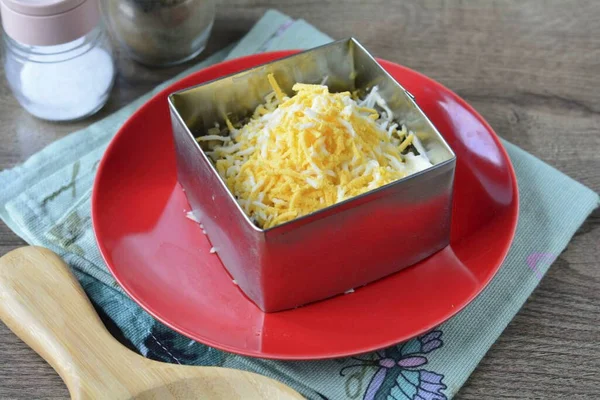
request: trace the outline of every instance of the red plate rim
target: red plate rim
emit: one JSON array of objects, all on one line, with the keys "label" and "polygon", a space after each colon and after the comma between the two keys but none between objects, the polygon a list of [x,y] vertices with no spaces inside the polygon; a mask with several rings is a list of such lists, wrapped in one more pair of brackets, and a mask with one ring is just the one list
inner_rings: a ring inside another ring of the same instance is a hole
[{"label": "red plate rim", "polygon": [[[135,111],[119,129],[108,145],[99,164],[93,186],[91,202],[91,211],[93,231],[102,257],[108,268],[125,293],[153,317],[165,325],[189,338],[218,349],[241,355],[266,359],[289,360],[320,360],[344,357],[371,352],[406,341],[425,333],[447,321],[461,311],[482,293],[502,266],[512,245],[517,227],[519,211],[519,196],[518,185],[515,171],[509,156],[496,133],[483,117],[469,104],[455,93],[437,81],[409,68],[377,57],[378,62],[387,70],[386,66],[399,67],[409,70],[420,78],[431,81],[454,96],[454,100],[471,113],[486,128],[506,162],[511,181],[514,197],[514,205],[510,211],[510,238],[501,255],[501,260],[476,291],[444,316],[432,322],[410,336],[404,338],[381,341],[376,344],[351,351],[327,352],[303,355],[267,353],[243,349],[233,346],[225,345],[209,338],[202,337],[168,320],[154,311],[144,300],[133,295],[115,267],[109,262],[108,251],[105,244],[99,238],[98,232],[99,210],[98,193],[99,179],[111,152],[121,137],[127,133],[129,126],[138,115],[143,113],[148,104],[157,98],[166,97],[180,88],[176,88],[179,81],[174,82],[153,96]],[[287,57],[303,50],[285,50],[249,55],[222,62],[192,73],[183,79],[187,79],[191,76],[242,62],[260,55],[270,55],[272,60]],[[252,68],[265,63],[257,63]]]}]

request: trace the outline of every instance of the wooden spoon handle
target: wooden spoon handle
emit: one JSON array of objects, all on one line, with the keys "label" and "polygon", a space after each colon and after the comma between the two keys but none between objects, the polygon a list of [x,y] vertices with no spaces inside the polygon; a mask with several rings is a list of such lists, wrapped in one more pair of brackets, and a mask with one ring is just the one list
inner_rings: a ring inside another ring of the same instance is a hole
[{"label": "wooden spoon handle", "polygon": [[[59,374],[70,389],[82,387],[80,381],[86,379],[90,372],[101,370],[112,361],[114,352],[122,354],[121,345],[108,333],[78,282],[64,262],[54,253],[46,249],[38,247],[24,247],[13,251],[0,258],[0,319],[19,337],[47,361]],[[76,395],[72,392],[73,397],[81,397]]]},{"label": "wooden spoon handle", "polygon": [[304,399],[301,395],[285,385],[266,377],[248,372],[216,367],[190,367],[160,363],[146,359],[126,349],[108,333],[82,289],[66,264],[53,252],[39,247],[25,247],[13,251],[0,258],[0,319],[19,337],[52,365],[66,383],[73,399],[193,399],[197,398],[210,399]]}]

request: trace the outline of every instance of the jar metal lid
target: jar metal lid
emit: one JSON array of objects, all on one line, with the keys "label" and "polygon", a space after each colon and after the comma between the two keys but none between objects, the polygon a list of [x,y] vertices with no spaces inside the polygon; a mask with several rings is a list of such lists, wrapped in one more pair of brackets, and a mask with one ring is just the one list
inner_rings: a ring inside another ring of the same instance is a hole
[{"label": "jar metal lid", "polygon": [[66,12],[82,4],[86,0],[2,0],[6,5],[6,6],[19,13],[34,16],[32,15],[41,16],[48,16]]},{"label": "jar metal lid", "polygon": [[16,41],[27,45],[46,46],[67,43],[87,34],[98,24],[100,17],[99,5],[98,0],[0,0],[0,11],[3,27],[7,35]]}]

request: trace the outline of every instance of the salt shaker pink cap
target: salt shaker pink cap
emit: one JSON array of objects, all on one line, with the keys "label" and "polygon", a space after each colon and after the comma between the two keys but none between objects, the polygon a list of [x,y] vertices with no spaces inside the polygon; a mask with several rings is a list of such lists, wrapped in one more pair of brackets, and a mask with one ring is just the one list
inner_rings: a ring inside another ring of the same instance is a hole
[{"label": "salt shaker pink cap", "polygon": [[17,41],[24,44],[42,46],[56,45],[70,42],[87,34],[99,23],[100,13],[98,0],[0,0],[0,10],[3,28],[8,36]]}]

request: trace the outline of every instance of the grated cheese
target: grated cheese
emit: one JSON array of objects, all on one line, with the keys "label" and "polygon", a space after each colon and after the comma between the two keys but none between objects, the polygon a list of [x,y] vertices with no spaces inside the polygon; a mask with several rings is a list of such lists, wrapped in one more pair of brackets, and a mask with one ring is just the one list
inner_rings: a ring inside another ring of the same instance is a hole
[{"label": "grated cheese", "polygon": [[[268,78],[274,92],[265,97],[265,104],[258,106],[249,121],[243,126],[235,126],[225,117],[230,136],[207,135],[197,139],[208,143],[208,154],[215,164],[216,169],[249,217],[260,227],[267,229],[361,194],[432,166],[416,134],[407,130],[406,125],[395,123],[392,111],[374,86],[362,101],[349,92],[330,93],[327,86],[297,83],[293,86],[294,96],[288,97],[278,85],[272,74]],[[416,149],[417,155],[410,149]]]}]

